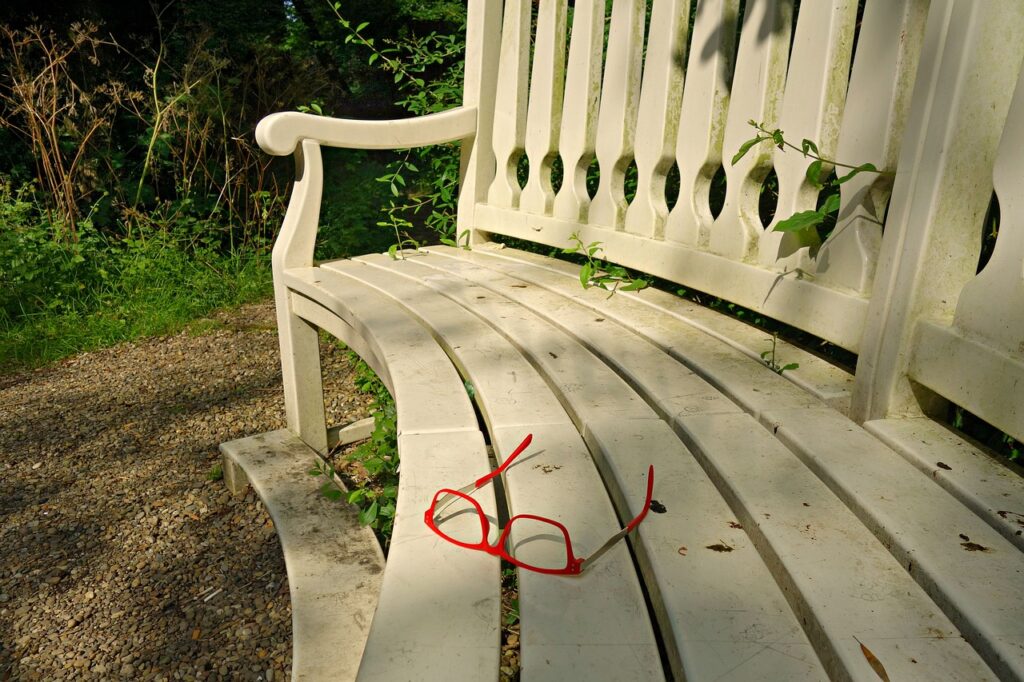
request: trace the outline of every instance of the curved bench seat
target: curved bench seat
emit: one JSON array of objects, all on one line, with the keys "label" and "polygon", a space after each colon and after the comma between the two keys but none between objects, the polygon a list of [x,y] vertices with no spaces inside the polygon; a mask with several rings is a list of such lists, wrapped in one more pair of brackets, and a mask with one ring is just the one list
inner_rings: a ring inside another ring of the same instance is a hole
[{"label": "curved bench seat", "polygon": [[[358,674],[362,679],[493,679],[499,676],[498,561],[433,537],[420,516],[432,492],[492,470],[529,431],[536,443],[486,496],[488,514],[538,513],[561,519],[583,555],[639,510],[647,465],[654,463],[656,506],[630,538],[576,579],[519,572],[522,679],[837,680],[1024,680],[1024,482],[994,466],[971,444],[923,418],[951,403],[1015,438],[1024,438],[1024,412],[1014,393],[1024,379],[1021,186],[1024,131],[1024,11],[1017,0],[750,2],[738,13],[735,0],[586,2],[469,0],[463,107],[425,117],[373,123],[288,114],[268,118],[257,133],[266,152],[296,154],[297,178],[273,256],[287,427],[316,451],[327,446],[316,328],[342,338],[375,369],[397,400],[402,474],[396,532]],[[317,264],[313,261],[323,180],[321,145],[372,148],[463,141],[454,238],[473,250],[442,247]],[[594,271],[493,243],[496,236],[579,253],[720,298],[845,350],[855,374],[734,319],[657,290],[607,292],[589,285]],[[759,218],[770,186],[779,189],[769,225]],[[819,192],[835,164],[846,175]],[[813,222],[836,210],[834,229]],[[587,188],[596,159],[597,188]]]}]

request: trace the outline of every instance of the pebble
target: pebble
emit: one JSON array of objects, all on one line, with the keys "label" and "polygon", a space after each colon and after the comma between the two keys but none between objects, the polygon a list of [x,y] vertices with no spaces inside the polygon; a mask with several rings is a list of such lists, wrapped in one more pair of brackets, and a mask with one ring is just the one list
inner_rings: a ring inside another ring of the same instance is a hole
[{"label": "pebble", "polygon": [[[0,617],[7,648],[0,655],[0,678],[39,680],[95,678],[191,680],[216,678],[286,680],[291,668],[291,613],[283,559],[268,514],[252,493],[237,499],[207,476],[218,461],[217,443],[284,427],[278,349],[272,304],[259,304],[220,314],[226,326],[201,337],[187,334],[140,340],[70,358],[51,366],[0,378],[0,414],[12,428],[0,429],[0,477],[13,495],[0,496]],[[367,401],[355,394],[346,352],[324,343],[322,362],[331,423],[345,423],[366,416]],[[207,603],[202,597],[219,588],[220,592]]]}]

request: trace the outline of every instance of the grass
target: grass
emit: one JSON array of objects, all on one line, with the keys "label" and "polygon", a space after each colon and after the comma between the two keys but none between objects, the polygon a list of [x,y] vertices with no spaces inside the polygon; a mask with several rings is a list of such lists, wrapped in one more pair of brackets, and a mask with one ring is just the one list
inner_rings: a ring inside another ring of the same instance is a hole
[{"label": "grass", "polygon": [[235,306],[265,298],[272,290],[269,256],[249,253],[219,255],[212,252],[186,252],[170,244],[152,241],[147,245],[128,250],[118,258],[117,269],[102,281],[87,287],[72,301],[55,310],[41,310],[0,321],[0,374],[35,367],[81,352],[96,349],[140,337],[173,333],[192,326],[193,321],[218,308]]}]

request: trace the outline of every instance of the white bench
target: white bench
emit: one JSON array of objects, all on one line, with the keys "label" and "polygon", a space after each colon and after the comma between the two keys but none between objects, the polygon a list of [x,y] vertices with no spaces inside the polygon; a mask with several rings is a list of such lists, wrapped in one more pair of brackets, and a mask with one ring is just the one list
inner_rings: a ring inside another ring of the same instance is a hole
[{"label": "white bench", "polygon": [[[371,623],[343,628],[353,657],[335,644],[298,642],[302,606],[296,605],[295,677],[316,676],[310,660],[342,659],[331,677],[358,669],[359,679],[496,679],[500,654],[500,565],[495,557],[445,543],[422,522],[435,490],[464,484],[489,472],[488,443],[500,463],[528,432],[534,444],[503,477],[502,500],[488,487],[477,493],[487,515],[527,513],[557,518],[569,528],[576,553],[585,556],[641,509],[648,464],[657,470],[654,496],[663,507],[581,576],[563,578],[519,570],[522,679],[856,680],[1024,679],[1024,485],[1019,473],[931,418],[953,402],[1018,439],[1024,439],[1024,210],[1024,5],[1012,0],[868,0],[860,18],[857,0],[805,1],[795,24],[786,0],[748,0],[738,36],[736,0],[698,0],[693,25],[686,0],[654,0],[649,22],[641,0],[583,2],[470,0],[463,107],[418,119],[364,122],[282,112],[262,121],[256,137],[268,153],[296,156],[298,177],[273,258],[288,428],[312,457],[328,447],[318,356],[318,328],[343,340],[373,366],[397,401],[402,467],[395,530]],[[457,230],[469,232],[472,250],[433,246],[394,261],[382,254],[316,264],[312,259],[322,186],[320,147],[401,148],[462,140],[463,158]],[[781,340],[776,353],[800,367],[778,374],[762,363],[766,333],[661,290],[608,293],[581,287],[576,265],[504,246],[503,236],[564,249],[575,232],[586,242],[600,241],[609,261],[745,306],[857,354],[855,374]],[[758,187],[773,167],[780,187],[774,222],[815,206],[819,192],[805,179],[806,157],[762,143],[733,166],[728,160],[753,133],[751,119],[816,142],[822,154],[849,164],[871,163],[895,176],[864,173],[843,185],[838,224],[826,241],[764,229],[758,218]],[[994,186],[1000,203],[1001,227],[992,258],[977,275],[982,229]],[[712,177],[721,167],[728,181],[723,208],[713,216],[708,199]],[[669,211],[664,180],[675,163],[680,194]],[[595,197],[586,193],[586,173],[595,157],[602,172]],[[631,202],[624,195],[625,169],[633,160],[639,181]],[[530,163],[522,188],[515,173],[523,153]],[[552,186],[554,158],[561,158],[564,180]]]}]

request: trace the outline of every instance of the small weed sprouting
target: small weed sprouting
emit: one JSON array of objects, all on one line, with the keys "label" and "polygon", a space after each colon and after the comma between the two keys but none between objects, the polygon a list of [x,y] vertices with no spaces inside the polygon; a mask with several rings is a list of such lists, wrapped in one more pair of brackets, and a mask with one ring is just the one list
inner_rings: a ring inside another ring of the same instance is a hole
[{"label": "small weed sprouting", "polygon": [[224,475],[222,465],[219,463],[215,463],[211,468],[207,474],[207,478],[209,481],[216,482],[222,480]]},{"label": "small weed sprouting", "polygon": [[399,234],[396,225],[395,232],[398,241],[390,246],[388,252],[389,257],[393,260],[405,259],[404,248],[408,247],[414,252],[419,251],[421,245],[417,241],[413,239],[406,232],[404,240]]},{"label": "small weed sprouting", "polygon": [[774,332],[769,339],[771,342],[771,348],[761,353],[760,355],[762,363],[781,376],[786,371],[798,369],[799,363],[788,363],[783,365],[776,361],[776,353],[778,334]]},{"label": "small weed sprouting", "polygon": [[[386,551],[392,534],[397,499],[400,462],[397,447],[397,416],[393,399],[375,373],[356,354],[350,353],[350,361],[354,363],[355,383],[358,390],[373,397],[371,408],[375,422],[374,429],[369,439],[358,445],[345,457],[348,461],[365,471],[366,477],[357,480],[350,476],[344,478],[350,489],[347,493],[336,481],[337,470],[330,462],[317,460],[308,473],[314,476],[323,476],[328,479],[320,486],[320,494],[334,502],[343,499],[359,508],[359,520],[362,525],[370,526],[376,533]],[[328,459],[334,454],[329,452]]]},{"label": "small weed sprouting", "polygon": [[645,279],[634,277],[623,267],[605,261],[600,258],[602,250],[601,246],[602,242],[594,241],[587,245],[583,243],[578,232],[574,232],[569,238],[575,245],[562,249],[562,253],[569,255],[580,255],[585,259],[580,272],[579,278],[584,289],[595,287],[609,291],[609,297],[618,291],[638,291],[648,287],[651,283]]},{"label": "small weed sprouting", "polygon": [[518,581],[515,567],[508,566],[502,569],[501,575],[502,579],[502,625],[507,629],[518,624],[520,619],[519,609],[518,588]]}]

